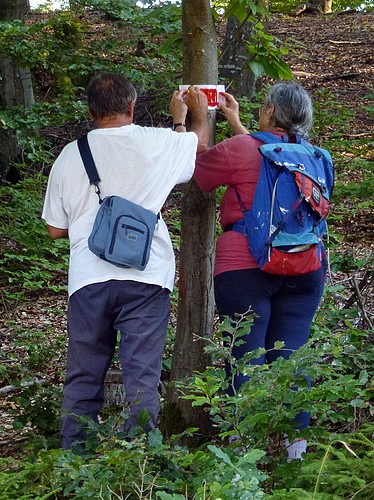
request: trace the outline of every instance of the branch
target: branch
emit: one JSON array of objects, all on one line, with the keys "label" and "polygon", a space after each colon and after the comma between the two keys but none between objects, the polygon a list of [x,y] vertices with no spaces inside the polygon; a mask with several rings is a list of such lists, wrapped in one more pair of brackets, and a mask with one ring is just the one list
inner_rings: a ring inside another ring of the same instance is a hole
[{"label": "branch", "polygon": [[24,387],[29,387],[36,384],[43,385],[44,385],[48,382],[45,380],[39,380],[38,379],[31,381],[23,382],[18,386],[10,385],[0,388],[0,394],[6,394],[14,391]]},{"label": "branch", "polygon": [[367,42],[355,41],[340,41],[328,40],[330,43],[335,44],[348,44],[365,45],[366,43]]},{"label": "branch", "polygon": [[342,79],[351,79],[357,77],[361,75],[361,73],[357,72],[350,72],[352,73],[347,73],[340,75],[336,75],[328,76],[321,78],[321,81],[330,81]]},{"label": "branch", "polygon": [[[348,299],[344,307],[345,309],[351,307],[355,301],[356,300],[357,288],[360,295],[366,286],[370,284],[372,279],[373,275],[371,270],[366,270],[359,284],[357,286],[357,281],[355,277],[354,278],[354,285],[355,289],[353,293]],[[352,280],[353,282],[353,277]]]},{"label": "branch", "polygon": [[360,309],[361,309],[364,320],[369,327],[373,330],[373,325],[367,313],[365,308],[365,304],[361,292],[366,286],[370,284],[373,275],[371,271],[366,271],[363,278],[359,284],[357,281],[356,276],[352,276],[352,281],[354,288],[354,292],[345,305],[344,308],[348,308],[356,301]]},{"label": "branch", "polygon": [[16,444],[22,443],[26,441],[28,439],[27,435],[26,437],[18,438],[13,438],[10,440],[4,441],[0,441],[0,447],[6,446],[10,445],[13,446]]},{"label": "branch", "polygon": [[[372,136],[371,134],[367,133],[361,133],[357,134],[344,134],[345,139],[346,138],[359,137],[366,137],[371,138]],[[365,160],[368,158],[361,157],[359,159]],[[355,157],[356,159],[358,158],[356,157]]]}]

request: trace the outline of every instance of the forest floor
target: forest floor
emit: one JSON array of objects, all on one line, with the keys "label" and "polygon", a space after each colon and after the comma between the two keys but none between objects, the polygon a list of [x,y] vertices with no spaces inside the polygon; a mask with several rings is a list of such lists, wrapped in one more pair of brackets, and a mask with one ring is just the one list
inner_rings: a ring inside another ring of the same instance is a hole
[{"label": "forest floor", "polygon": [[[281,40],[284,46],[289,47],[289,53],[284,58],[291,68],[294,76],[312,95],[317,92],[326,94],[326,101],[334,99],[355,114],[355,125],[340,139],[353,140],[360,137],[373,138],[374,123],[373,116],[363,109],[364,106],[372,105],[374,85],[374,54],[373,50],[374,36],[374,13],[360,13],[353,12],[337,15],[309,15],[294,18],[280,15],[274,16],[269,26],[269,32]],[[360,241],[368,244],[372,243],[374,224],[372,210],[354,214],[354,219],[342,219],[341,230],[348,240]],[[325,128],[326,137],[330,136],[335,130],[333,110],[330,109],[332,120]],[[348,180],[360,180],[360,172],[350,172]],[[321,146],[325,140],[322,134]],[[374,160],[374,151],[371,158]]]},{"label": "forest floor", "polygon": [[[366,139],[373,144],[374,120],[373,116],[374,76],[374,13],[362,13],[353,11],[336,15],[307,15],[294,18],[289,16],[275,15],[269,24],[269,32],[280,40],[290,51],[284,58],[292,70],[294,77],[313,95],[323,93],[328,109],[330,120],[319,133],[321,146],[334,135],[336,124],[341,118],[334,110],[333,102],[338,103],[355,116],[354,124],[340,139],[350,141],[360,138]],[[335,217],[333,230],[343,237],[339,251],[357,258],[369,259],[370,263],[365,269],[357,269],[356,273],[329,273],[330,284],[343,284],[348,298],[343,308],[357,300],[357,283],[363,292],[361,306],[365,317],[366,313],[373,324],[374,312],[374,285],[373,280],[374,236],[374,215],[373,204],[368,208],[357,211],[349,199],[343,201],[344,209],[335,204],[333,196],[330,213],[332,217],[342,215],[339,222]],[[350,155],[346,153],[346,164],[335,171],[336,179],[345,183],[351,181],[359,183],[367,173],[358,169],[354,170],[348,168]],[[371,168],[370,175],[373,180],[374,151],[372,149],[370,154]],[[334,150],[330,151],[334,159]],[[371,105],[371,115],[368,109]],[[370,199],[374,198],[371,192]]]},{"label": "forest floor", "polygon": [[[343,103],[357,115],[354,127],[347,132],[345,139],[353,139],[359,137],[373,137],[373,118],[363,111],[359,111],[364,104],[369,104],[369,95],[373,96],[374,60],[374,13],[352,13],[340,15],[316,16],[312,15],[293,18],[287,16],[275,15],[269,24],[269,32],[280,39],[289,49],[289,54],[284,58],[292,70],[294,75],[311,93],[320,92],[333,93],[335,99]],[[13,353],[16,360],[25,352],[15,341],[15,325],[33,331],[42,330],[59,331],[61,335],[66,335],[66,294],[52,296],[47,292],[38,294],[29,301],[13,309],[4,309],[0,318],[0,339],[7,353]],[[352,247],[357,254],[367,255],[373,253],[373,211],[364,210],[342,220],[339,230],[345,236],[344,245],[348,248]],[[23,444],[26,440],[25,432],[14,431],[12,427],[13,418],[9,411],[12,407],[10,392],[1,394],[0,417],[0,456],[19,456]],[[55,366],[48,366],[39,377],[52,383],[61,383],[57,374],[64,370],[64,355],[55,357]],[[372,305],[373,285],[365,290],[365,306],[369,315],[373,319],[373,309]],[[345,277],[335,276],[332,278],[344,280],[348,283],[348,297],[355,294],[355,285]],[[326,126],[326,135],[334,131],[334,121]],[[350,172],[350,179],[360,180],[360,172],[354,173]]]}]

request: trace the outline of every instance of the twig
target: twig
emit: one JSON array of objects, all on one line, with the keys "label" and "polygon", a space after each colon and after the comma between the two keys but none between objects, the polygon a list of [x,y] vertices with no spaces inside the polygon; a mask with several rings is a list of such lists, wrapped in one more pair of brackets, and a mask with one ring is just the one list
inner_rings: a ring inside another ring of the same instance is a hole
[{"label": "twig", "polygon": [[350,497],[350,499],[352,499],[361,492],[367,488],[374,484],[374,481],[371,481],[371,482],[367,484],[362,488],[356,492],[353,496]]},{"label": "twig", "polygon": [[350,40],[346,41],[342,41],[328,40],[330,43],[337,44],[352,44],[361,45],[365,45],[366,42],[358,41],[354,41]]},{"label": "twig", "polygon": [[4,294],[1,292],[0,291],[1,298],[5,312],[7,315],[9,312],[6,302],[4,298]]},{"label": "twig", "polygon": [[2,447],[10,445],[19,444],[28,440],[28,438],[26,435],[25,437],[19,438],[13,438],[10,440],[4,441],[0,441],[0,447]]},{"label": "twig", "polygon": [[355,276],[353,276],[352,279],[356,292],[357,300],[357,302],[362,311],[362,316],[363,314],[364,319],[371,329],[373,329],[373,325],[371,321],[366,312],[365,305],[362,296],[360,292],[360,289]]},{"label": "twig", "polygon": [[29,387],[35,384],[44,385],[48,382],[45,380],[39,380],[37,379],[32,381],[23,382],[18,386],[10,385],[0,388],[0,394],[4,394],[9,393],[24,387]]},{"label": "twig", "polygon": [[218,62],[220,62],[228,50],[242,30],[245,24],[248,20],[251,14],[251,12],[249,12],[244,19],[237,28],[232,36],[231,40],[229,41],[227,45],[224,49],[220,55],[218,59]]},{"label": "twig", "polygon": [[[350,72],[352,73],[347,73],[340,75],[336,75],[326,76],[320,79],[322,80],[319,81],[330,81],[342,79],[349,79],[357,77],[361,75],[361,73],[357,72]],[[365,74],[363,73],[362,73],[363,75]]]},{"label": "twig", "polygon": [[[373,275],[371,271],[370,270],[366,270],[363,277],[358,285],[358,292],[361,294],[365,287],[370,284]],[[348,298],[344,307],[346,309],[352,306],[356,299],[357,291],[356,287],[357,283],[356,279],[354,283],[355,289],[355,290],[352,295]]]}]

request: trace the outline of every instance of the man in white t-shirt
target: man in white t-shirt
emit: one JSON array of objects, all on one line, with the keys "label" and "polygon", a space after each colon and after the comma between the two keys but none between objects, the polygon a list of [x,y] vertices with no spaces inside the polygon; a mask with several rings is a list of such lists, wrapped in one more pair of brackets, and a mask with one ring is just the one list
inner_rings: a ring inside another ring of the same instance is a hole
[{"label": "man in white t-shirt", "polygon": [[[169,293],[173,288],[175,265],[174,253],[166,225],[161,217],[156,227],[148,263],[144,271],[117,267],[95,256],[88,248],[88,240],[99,205],[94,185],[90,185],[77,145],[76,140],[65,147],[54,164],[50,174],[42,216],[46,221],[50,238],[70,238],[68,330],[69,336],[67,364],[62,407],[61,446],[65,449],[71,449],[74,442],[84,443],[87,436],[84,421],[75,416],[86,416],[96,421],[103,402],[105,376],[114,355],[118,332],[120,333],[119,354],[123,375],[126,405],[130,410],[130,416],[125,423],[125,432],[137,426],[137,414],[145,408],[149,414],[149,422],[145,430],[154,428],[159,410],[158,391],[162,357],[170,309]],[[196,153],[206,149],[209,141],[209,131],[206,96],[197,87],[190,87],[187,94],[183,91],[175,91],[169,106],[173,119],[173,129],[142,127],[132,124],[137,91],[126,78],[113,74],[103,74],[93,78],[87,88],[88,108],[97,128],[88,134],[89,145],[99,174],[101,196],[119,195],[156,213],[160,211],[168,195],[175,185],[189,181],[194,171]],[[186,133],[185,122],[188,110],[191,118],[191,131]]]}]

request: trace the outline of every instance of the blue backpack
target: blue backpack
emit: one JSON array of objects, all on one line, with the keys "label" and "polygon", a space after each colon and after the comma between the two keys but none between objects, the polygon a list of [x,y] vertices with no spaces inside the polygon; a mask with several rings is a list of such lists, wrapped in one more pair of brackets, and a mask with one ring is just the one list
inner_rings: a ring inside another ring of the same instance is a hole
[{"label": "blue backpack", "polygon": [[246,210],[238,192],[237,197],[245,218],[234,223],[231,229],[247,235],[250,249],[259,266],[263,271],[278,275],[299,275],[315,271],[323,266],[325,252],[322,241],[326,228],[326,222],[334,180],[334,169],[331,157],[327,150],[311,145],[297,135],[295,143],[289,143],[287,135],[281,138],[267,132],[251,133],[251,136],[265,143],[258,148],[262,156],[262,161],[259,178],[251,208]]}]

